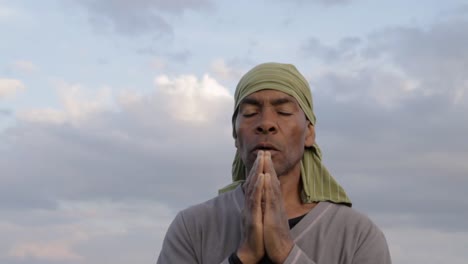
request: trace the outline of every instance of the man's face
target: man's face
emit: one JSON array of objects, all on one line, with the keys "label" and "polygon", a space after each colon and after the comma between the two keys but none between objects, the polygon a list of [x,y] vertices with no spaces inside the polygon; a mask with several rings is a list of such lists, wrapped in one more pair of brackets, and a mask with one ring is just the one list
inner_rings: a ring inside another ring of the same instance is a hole
[{"label": "man's face", "polygon": [[294,97],[282,92],[274,90],[263,90],[253,93],[242,100],[239,106],[235,124],[235,130],[237,137],[235,143],[241,158],[249,172],[257,156],[258,150],[266,150],[271,152],[272,158],[277,175],[281,176],[294,171],[300,172],[300,163],[306,146],[309,147],[313,145],[315,140],[315,131],[313,126],[306,118],[304,113],[297,102]]}]

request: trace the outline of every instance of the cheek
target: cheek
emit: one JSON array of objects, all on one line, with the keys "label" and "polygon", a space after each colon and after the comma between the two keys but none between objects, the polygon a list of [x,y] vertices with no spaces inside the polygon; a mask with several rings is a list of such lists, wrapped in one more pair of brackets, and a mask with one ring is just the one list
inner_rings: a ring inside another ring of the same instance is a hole
[{"label": "cheek", "polygon": [[297,152],[303,152],[303,151],[305,147],[306,140],[307,130],[305,126],[298,126],[296,125],[291,131],[288,137],[287,136],[289,143],[288,145],[292,147],[292,151]]},{"label": "cheek", "polygon": [[246,142],[245,141],[244,131],[241,126],[241,128],[236,128],[235,131],[236,132],[235,145],[238,150],[238,151],[242,152],[244,148]]}]

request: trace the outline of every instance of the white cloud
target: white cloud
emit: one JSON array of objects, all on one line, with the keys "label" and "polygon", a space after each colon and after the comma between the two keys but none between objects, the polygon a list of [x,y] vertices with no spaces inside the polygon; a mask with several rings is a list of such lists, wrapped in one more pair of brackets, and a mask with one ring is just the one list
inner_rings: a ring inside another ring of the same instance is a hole
[{"label": "white cloud", "polygon": [[164,75],[159,76],[155,78],[155,83],[159,91],[164,94],[169,96],[169,111],[176,119],[187,121],[206,121],[212,119],[216,115],[216,111],[212,111],[224,104],[232,101],[232,97],[227,89],[220,85],[216,80],[205,74],[201,80],[199,81],[196,76],[190,75],[181,76],[172,80]]},{"label": "white cloud", "polygon": [[455,89],[454,96],[454,103],[457,104],[461,104],[465,102],[468,102],[468,80],[465,80],[460,86]]},{"label": "white cloud", "polygon": [[37,67],[33,62],[26,60],[18,60],[12,63],[12,68],[15,70],[25,73],[31,73],[37,71]]},{"label": "white cloud", "polygon": [[165,60],[161,58],[157,57],[153,59],[152,59],[150,63],[150,67],[153,69],[160,71],[164,70],[167,66],[167,64]]},{"label": "white cloud", "polygon": [[3,98],[15,96],[19,91],[25,90],[25,86],[22,81],[14,79],[2,78],[0,78],[0,99],[4,99]]},{"label": "white cloud", "polygon": [[70,84],[62,81],[56,82],[56,87],[61,105],[62,105],[63,109],[44,108],[24,110],[18,111],[18,116],[20,119],[32,122],[42,122],[63,123],[67,121],[77,124],[79,122],[81,122],[89,116],[96,113],[112,108],[112,102],[111,91],[109,87],[103,87],[94,92],[88,90],[79,84]]},{"label": "white cloud", "polygon": [[17,259],[24,259],[31,258],[43,260],[54,261],[74,261],[83,259],[83,257],[74,252],[72,252],[68,245],[63,241],[56,241],[47,243],[41,242],[31,242],[21,243],[12,247],[10,250],[8,256]]},{"label": "white cloud", "polygon": [[3,3],[0,3],[0,19],[8,19],[16,17],[20,14],[19,13],[16,9],[6,6],[3,5]]},{"label": "white cloud", "polygon": [[[48,190],[49,195],[63,199],[102,197],[118,197],[124,199],[131,197],[165,199],[169,193],[173,194],[179,182],[193,180],[192,171],[206,170],[210,172],[197,176],[198,182],[192,186],[209,184],[214,192],[229,180],[229,166],[233,148],[231,140],[230,117],[232,110],[232,97],[226,88],[206,74],[200,79],[193,75],[186,75],[170,78],[164,74],[154,79],[155,89],[152,94],[141,94],[127,90],[114,95],[106,88],[91,92],[78,84],[61,83],[57,91],[61,102],[61,108],[38,108],[20,112],[18,125],[5,130],[1,138],[1,143],[7,147],[0,150],[17,154],[6,155],[5,163],[0,162],[0,169],[4,172],[3,179],[10,178],[9,174],[28,178],[32,185],[21,185],[21,190],[14,191],[5,189],[4,194],[10,205],[25,206],[54,207],[57,201],[46,196],[36,197],[37,192],[29,188],[38,184]],[[210,159],[202,155],[193,156],[194,153],[224,153]],[[169,202],[173,204],[180,204],[188,194],[181,193],[180,198]],[[23,160],[28,160],[29,166],[22,166]],[[128,176],[133,174],[131,184],[128,183]],[[162,174],[155,178],[154,170]],[[14,159],[17,155],[24,157],[20,160]],[[98,190],[88,193],[97,186]],[[212,164],[216,159],[216,167]],[[205,195],[199,192],[199,197]]]},{"label": "white cloud", "polygon": [[42,108],[40,109],[21,110],[17,113],[18,119],[19,117],[22,121],[23,120],[31,122],[43,122],[47,123],[47,122],[59,124],[65,122],[66,120],[67,115],[63,111],[52,108]]},{"label": "white cloud", "polygon": [[215,59],[211,64],[211,71],[219,78],[225,80],[239,80],[242,75],[243,71],[234,68],[234,67],[227,65],[225,61],[222,59]]},{"label": "white cloud", "polygon": [[[193,75],[170,77],[163,75],[154,78],[154,93],[144,94],[125,89],[115,95],[105,88],[93,92],[79,84],[58,83],[57,92],[61,101],[61,108],[30,109],[15,126],[5,130],[0,138],[0,172],[0,235],[3,241],[0,245],[0,261],[25,263],[29,260],[62,263],[145,263],[155,261],[168,226],[177,210],[197,201],[201,202],[217,193],[217,189],[228,183],[233,147],[229,120],[232,109],[232,97],[226,88],[208,75],[199,78]],[[112,249],[113,254],[102,254],[103,245]]]}]

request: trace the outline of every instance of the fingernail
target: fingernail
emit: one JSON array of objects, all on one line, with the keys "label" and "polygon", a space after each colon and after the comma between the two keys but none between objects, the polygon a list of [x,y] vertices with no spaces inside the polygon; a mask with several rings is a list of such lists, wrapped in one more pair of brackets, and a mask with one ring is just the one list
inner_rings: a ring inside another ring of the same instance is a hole
[{"label": "fingernail", "polygon": [[259,152],[258,150],[258,155],[261,156],[265,155],[264,154],[264,153],[261,149]]}]

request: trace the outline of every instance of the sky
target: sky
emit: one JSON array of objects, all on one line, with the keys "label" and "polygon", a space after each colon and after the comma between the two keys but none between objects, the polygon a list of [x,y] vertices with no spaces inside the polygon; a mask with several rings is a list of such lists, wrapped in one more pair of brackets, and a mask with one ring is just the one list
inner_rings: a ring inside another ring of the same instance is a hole
[{"label": "sky", "polygon": [[368,215],[385,233],[394,264],[466,264],[468,257],[468,139],[468,2],[459,0],[386,1],[364,0],[267,0],[245,1],[183,0],[76,0],[12,1],[0,0],[0,264],[155,263],[167,228],[178,211],[216,196],[217,190],[230,182],[231,164],[235,150],[230,121],[233,108],[233,93],[240,77],[258,63],[273,61],[295,64],[309,81],[314,99],[317,141],[323,152],[324,163],[349,194],[355,209]]}]

